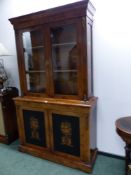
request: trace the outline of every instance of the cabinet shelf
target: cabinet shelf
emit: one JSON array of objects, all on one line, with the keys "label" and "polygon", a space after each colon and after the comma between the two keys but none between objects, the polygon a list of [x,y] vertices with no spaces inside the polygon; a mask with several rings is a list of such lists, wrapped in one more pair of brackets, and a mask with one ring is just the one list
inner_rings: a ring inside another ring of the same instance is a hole
[{"label": "cabinet shelf", "polygon": [[[57,73],[76,73],[78,71],[74,69],[72,70],[55,70],[52,72]],[[34,70],[32,71],[26,71],[27,74],[34,73],[45,73],[47,71],[43,70]]]},{"label": "cabinet shelf", "polygon": [[25,49],[24,47],[24,51],[26,52],[28,50],[36,49],[40,49],[45,47],[43,46],[36,46],[34,47],[29,47]]},{"label": "cabinet shelf", "polygon": [[72,73],[70,72],[74,73],[72,72],[76,73],[78,71],[74,69],[75,70],[55,70],[52,72],[59,73]]},{"label": "cabinet shelf", "polygon": [[29,71],[26,71],[27,74],[34,73],[45,73],[45,70],[33,70]]},{"label": "cabinet shelf", "polygon": [[78,44],[75,42],[67,42],[65,43],[60,43],[56,44],[58,43],[52,44],[53,47],[64,46],[70,46]]},{"label": "cabinet shelf", "polygon": [[[53,47],[58,47],[61,46],[59,47],[66,46],[70,46],[78,44],[75,42],[67,42],[65,43],[61,43],[57,44],[56,42],[56,44],[52,44]],[[24,51],[26,52],[26,50],[39,49],[44,48],[44,46],[36,46],[34,47],[30,47],[25,49],[24,47]]]}]

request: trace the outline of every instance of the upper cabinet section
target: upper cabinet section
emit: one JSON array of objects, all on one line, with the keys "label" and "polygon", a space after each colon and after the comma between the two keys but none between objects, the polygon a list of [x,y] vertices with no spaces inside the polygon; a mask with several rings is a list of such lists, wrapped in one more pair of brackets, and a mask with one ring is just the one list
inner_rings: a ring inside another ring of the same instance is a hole
[{"label": "upper cabinet section", "polygon": [[87,0],[83,0],[78,2],[54,8],[10,19],[10,21],[13,25],[15,30],[17,53],[21,88],[23,96],[24,95],[42,96],[49,97],[62,98],[73,99],[88,100],[89,97],[93,96],[93,78],[92,71],[93,67],[92,60],[92,20],[94,9],[91,3]]}]

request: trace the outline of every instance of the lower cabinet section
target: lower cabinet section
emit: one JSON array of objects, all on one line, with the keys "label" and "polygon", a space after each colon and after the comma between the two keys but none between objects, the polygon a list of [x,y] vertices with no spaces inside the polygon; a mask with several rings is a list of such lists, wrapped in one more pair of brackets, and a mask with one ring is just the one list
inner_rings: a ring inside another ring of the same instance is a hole
[{"label": "lower cabinet section", "polygon": [[96,158],[97,153],[96,140],[96,99],[95,97],[86,102],[77,100],[63,100],[31,97],[25,97],[18,97],[14,99],[15,101],[17,113],[18,125],[19,132],[20,142],[19,150],[23,152],[29,153],[33,155],[63,164],[71,167],[80,169],[89,173],[91,172]]}]

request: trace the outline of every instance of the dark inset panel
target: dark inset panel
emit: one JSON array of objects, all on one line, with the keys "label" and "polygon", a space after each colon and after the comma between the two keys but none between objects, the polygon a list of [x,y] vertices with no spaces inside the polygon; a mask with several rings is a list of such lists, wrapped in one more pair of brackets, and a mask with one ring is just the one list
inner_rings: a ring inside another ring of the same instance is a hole
[{"label": "dark inset panel", "polygon": [[53,126],[53,130],[54,146],[54,150],[62,152],[72,154],[70,155],[80,156],[80,134],[79,119],[78,117],[68,116],[57,114],[52,114]]},{"label": "dark inset panel", "polygon": [[42,146],[46,147],[46,143],[45,128],[45,123],[44,114],[43,112],[27,110],[23,110],[24,125],[25,129],[25,134],[26,142],[32,144],[40,146]]}]

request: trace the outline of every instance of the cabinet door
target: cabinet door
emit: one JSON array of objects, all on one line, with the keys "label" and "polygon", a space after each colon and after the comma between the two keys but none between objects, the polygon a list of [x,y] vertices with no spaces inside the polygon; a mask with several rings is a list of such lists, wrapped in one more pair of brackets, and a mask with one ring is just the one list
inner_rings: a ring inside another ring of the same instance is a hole
[{"label": "cabinet door", "polygon": [[72,96],[77,97],[81,95],[80,85],[80,83],[82,88],[82,86],[80,76],[81,78],[81,61],[82,55],[80,55],[80,43],[78,40],[78,35],[81,35],[78,28],[79,28],[79,22],[77,21],[68,21],[70,22],[61,23],[51,26],[50,30],[51,42],[52,54],[53,74],[54,92],[55,96]]},{"label": "cabinet door", "polygon": [[24,139],[26,144],[31,144],[33,146],[47,147],[48,143],[47,145],[46,128],[46,114],[44,112],[40,111],[24,109],[22,111],[23,120],[21,121],[23,121],[24,131],[24,135],[25,139]]},{"label": "cabinet door", "polygon": [[80,157],[80,119],[78,116],[72,115],[66,115],[59,112],[53,111],[51,114],[51,120],[52,134],[53,150],[60,153],[64,153],[68,154],[72,156],[75,156]]},{"label": "cabinet door", "polygon": [[45,62],[45,55],[44,38],[45,38],[43,29],[37,29],[30,31],[26,31],[22,33],[22,37],[24,50],[24,67],[25,71],[26,87],[27,93],[46,93],[47,89],[46,73]]}]

